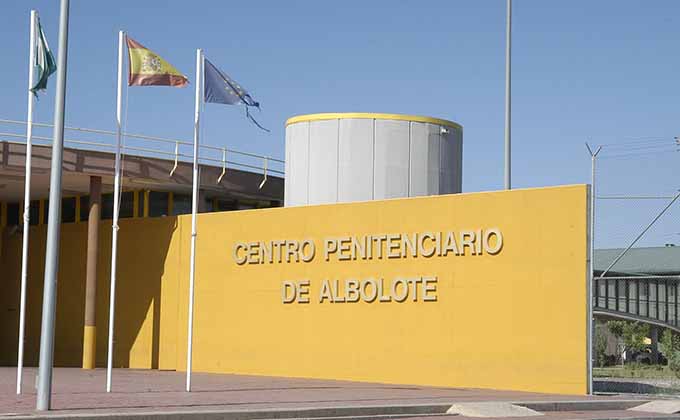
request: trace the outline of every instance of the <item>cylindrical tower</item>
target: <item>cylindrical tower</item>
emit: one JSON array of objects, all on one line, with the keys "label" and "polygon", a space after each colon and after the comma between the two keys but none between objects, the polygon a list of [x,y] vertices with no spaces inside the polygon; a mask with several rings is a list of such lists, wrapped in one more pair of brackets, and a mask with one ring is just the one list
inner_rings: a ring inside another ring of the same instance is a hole
[{"label": "cylindrical tower", "polygon": [[290,206],[371,200],[455,193],[462,192],[462,126],[450,121],[428,117],[392,114],[366,113],[325,113],[298,116],[288,119],[286,123],[285,206]]}]

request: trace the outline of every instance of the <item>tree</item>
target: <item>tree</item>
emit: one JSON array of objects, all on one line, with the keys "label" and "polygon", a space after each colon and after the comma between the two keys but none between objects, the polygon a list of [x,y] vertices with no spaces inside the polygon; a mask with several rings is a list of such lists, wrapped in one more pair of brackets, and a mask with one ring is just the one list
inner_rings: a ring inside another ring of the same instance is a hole
[{"label": "tree", "polygon": [[625,325],[628,321],[609,321],[606,323],[607,327],[612,334],[618,338],[622,338],[623,334],[623,330]]},{"label": "tree", "polygon": [[649,334],[649,326],[646,324],[638,322],[620,321],[607,321],[607,327],[613,335],[622,340],[626,351],[639,352],[645,349],[645,339]]},{"label": "tree", "polygon": [[629,351],[639,352],[645,349],[645,340],[649,334],[649,325],[644,323],[636,322],[629,322],[624,326],[623,333],[624,344]]}]

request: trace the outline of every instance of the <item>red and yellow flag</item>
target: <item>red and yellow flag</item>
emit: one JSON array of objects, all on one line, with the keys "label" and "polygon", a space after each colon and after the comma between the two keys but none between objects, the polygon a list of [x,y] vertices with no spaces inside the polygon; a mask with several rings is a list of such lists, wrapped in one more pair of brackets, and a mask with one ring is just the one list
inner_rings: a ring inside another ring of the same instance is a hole
[{"label": "red and yellow flag", "polygon": [[181,73],[170,64],[155,53],[131,38],[127,37],[127,42],[129,58],[129,69],[128,86],[161,86],[184,87],[189,83],[188,78]]}]

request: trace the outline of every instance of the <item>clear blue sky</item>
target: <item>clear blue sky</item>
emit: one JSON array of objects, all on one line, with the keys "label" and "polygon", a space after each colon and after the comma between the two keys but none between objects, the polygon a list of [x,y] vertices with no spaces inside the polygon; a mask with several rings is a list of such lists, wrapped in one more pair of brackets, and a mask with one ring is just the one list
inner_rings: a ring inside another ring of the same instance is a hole
[{"label": "clear blue sky", "polygon": [[[205,142],[280,157],[284,155],[284,121],[301,113],[366,111],[429,115],[454,120],[464,125],[464,191],[496,190],[503,186],[504,41],[505,5],[504,0],[360,1],[327,2],[319,1],[120,1],[112,2],[72,0],[66,124],[114,129],[117,30],[122,29],[194,79],[195,48],[203,48],[208,58],[249,89],[264,108],[258,119],[273,132],[263,133],[245,120],[242,108],[208,105],[205,114]],[[515,0],[513,18],[513,175],[515,188],[589,182],[591,164],[583,143],[623,143],[639,137],[668,138],[680,134],[680,2],[673,0],[575,0],[569,1]],[[25,119],[27,72],[28,15],[31,8],[38,9],[53,50],[57,48],[58,0],[4,0],[0,17],[0,98],[0,118]],[[163,136],[192,138],[193,89],[129,88],[128,131]],[[628,164],[618,159],[603,165],[610,193],[669,194],[680,186],[678,171],[680,153],[668,152]],[[604,221],[612,225],[600,234],[602,246],[624,245],[631,232],[643,225],[663,203],[646,203],[645,212],[631,213],[629,201],[625,211],[613,212]],[[668,227],[648,239],[648,244],[680,241],[679,210]],[[50,80],[50,92],[39,101],[36,119],[51,122],[55,80]]]}]

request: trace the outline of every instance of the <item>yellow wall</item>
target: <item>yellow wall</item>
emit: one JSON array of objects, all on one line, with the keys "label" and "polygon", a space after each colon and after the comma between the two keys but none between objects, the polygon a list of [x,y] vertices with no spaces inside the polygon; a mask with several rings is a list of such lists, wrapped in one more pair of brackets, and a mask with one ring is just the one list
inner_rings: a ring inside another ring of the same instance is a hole
[{"label": "yellow wall", "polygon": [[[150,368],[157,367],[175,369],[174,344],[177,307],[176,295],[179,272],[178,246],[172,243],[180,239],[176,217],[120,220],[118,286],[116,314],[116,349],[113,363],[117,367]],[[55,365],[60,366],[81,366],[84,317],[87,222],[62,224],[61,235],[60,268],[58,279],[56,338],[55,343]],[[0,314],[0,365],[12,365],[16,362],[21,260],[21,232],[15,227],[8,227],[2,231],[4,252],[0,254]],[[38,355],[45,253],[46,224],[30,228],[25,352],[25,361],[28,366],[37,364]],[[97,319],[97,366],[105,366],[106,356],[110,265],[111,223],[109,219],[100,224],[100,251],[98,260]]]},{"label": "yellow wall", "polygon": [[[587,186],[566,187],[446,196],[202,215],[199,222],[195,315],[194,367],[200,371],[329,378],[432,385],[509,389],[567,393],[587,393],[586,287],[587,277]],[[319,243],[325,238],[346,235],[474,229],[496,227],[504,233],[504,248],[496,255],[357,261],[325,262],[317,245],[317,257],[310,263],[237,265],[231,256],[234,243],[263,240],[312,238]],[[411,276],[436,275],[439,283],[438,302],[319,304],[315,298],[322,279]],[[312,301],[308,304],[282,304],[281,281],[310,279]],[[186,313],[180,310],[178,344],[185,341]],[[185,347],[179,344],[177,367],[184,367]],[[181,281],[180,302],[186,302],[186,283]]]},{"label": "yellow wall", "polygon": [[[587,392],[586,333],[587,287],[587,186],[563,187],[405,199],[334,205],[201,214],[198,220],[194,350],[194,370],[201,371],[361,380],[395,383],[522,390],[579,394]],[[125,220],[121,223],[115,366],[181,370],[185,367],[189,261],[190,215],[153,219]],[[493,227],[502,230],[504,245],[499,254],[325,262],[323,256],[323,238],[352,235],[473,230]],[[57,323],[57,364],[79,366],[82,355],[86,223],[63,228]],[[324,279],[383,277],[387,283],[397,276],[437,276],[437,302],[318,303],[319,286]],[[0,344],[0,363],[11,364],[16,356],[16,297],[18,293],[18,257],[20,238],[5,234],[1,263],[3,289],[10,291],[0,295]],[[231,254],[237,242],[314,239],[317,254],[310,263],[236,264]],[[97,319],[97,364],[103,366],[105,358],[109,263],[110,222],[102,222]],[[33,309],[39,307],[42,273],[36,273],[44,254],[44,226],[32,229],[32,275],[29,297]],[[310,304],[281,302],[282,281],[310,280]],[[40,311],[29,314],[27,356],[30,364],[36,361]]]}]

